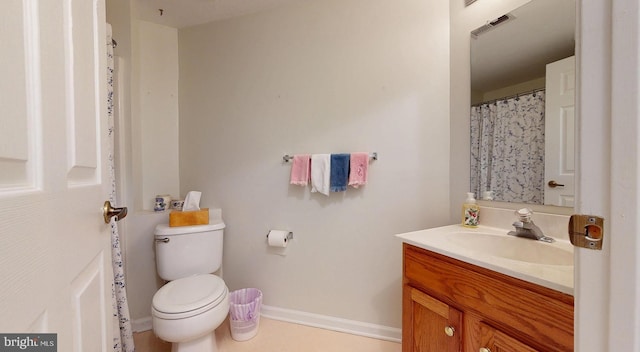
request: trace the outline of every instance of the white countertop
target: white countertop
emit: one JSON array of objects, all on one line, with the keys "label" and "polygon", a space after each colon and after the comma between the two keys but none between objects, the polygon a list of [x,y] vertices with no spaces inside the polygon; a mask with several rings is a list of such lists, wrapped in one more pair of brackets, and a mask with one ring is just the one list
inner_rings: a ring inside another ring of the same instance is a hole
[{"label": "white countertop", "polygon": [[450,225],[442,227],[434,228],[395,235],[406,243],[456,259],[565,293],[573,295],[574,284],[573,247],[568,240],[557,239],[555,243],[547,243],[506,235],[509,230],[483,226],[476,228],[467,228],[460,225]]}]

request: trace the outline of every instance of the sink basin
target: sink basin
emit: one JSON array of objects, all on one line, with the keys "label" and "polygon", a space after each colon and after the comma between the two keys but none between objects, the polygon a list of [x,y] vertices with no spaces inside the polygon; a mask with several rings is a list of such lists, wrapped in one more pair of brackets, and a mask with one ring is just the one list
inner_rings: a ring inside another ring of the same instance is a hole
[{"label": "sink basin", "polygon": [[507,235],[508,229],[480,225],[478,228],[467,228],[456,224],[405,233],[397,235],[404,243],[494,271],[571,295],[573,294],[574,269],[573,262],[573,247],[568,240],[557,238],[555,242],[548,243]]},{"label": "sink basin", "polygon": [[573,253],[570,248],[563,248],[559,245],[501,234],[494,234],[478,232],[467,232],[461,231],[450,233],[447,237],[448,241],[457,246],[486,255],[524,262],[547,265],[569,266],[573,266]]}]

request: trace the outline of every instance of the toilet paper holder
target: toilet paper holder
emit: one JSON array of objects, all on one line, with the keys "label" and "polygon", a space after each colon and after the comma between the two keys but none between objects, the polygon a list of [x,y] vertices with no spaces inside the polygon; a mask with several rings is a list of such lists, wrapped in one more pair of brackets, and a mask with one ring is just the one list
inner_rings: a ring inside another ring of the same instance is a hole
[{"label": "toilet paper holder", "polygon": [[[286,237],[287,242],[288,241],[293,239],[293,232],[289,231]],[[268,232],[266,236],[267,238],[268,240],[269,234]]]}]

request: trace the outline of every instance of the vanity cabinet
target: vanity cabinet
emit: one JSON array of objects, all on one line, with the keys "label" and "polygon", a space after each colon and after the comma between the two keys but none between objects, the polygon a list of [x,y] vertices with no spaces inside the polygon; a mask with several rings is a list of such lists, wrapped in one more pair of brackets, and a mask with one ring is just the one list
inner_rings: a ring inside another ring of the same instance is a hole
[{"label": "vanity cabinet", "polygon": [[573,351],[573,296],[436,253],[405,243],[403,247],[403,352],[440,352],[444,351],[491,352]]}]

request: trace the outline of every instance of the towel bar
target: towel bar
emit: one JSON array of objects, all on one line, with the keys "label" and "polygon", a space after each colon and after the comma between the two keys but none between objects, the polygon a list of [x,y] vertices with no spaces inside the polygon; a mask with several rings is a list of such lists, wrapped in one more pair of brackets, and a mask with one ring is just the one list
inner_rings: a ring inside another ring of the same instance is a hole
[{"label": "towel bar", "polygon": [[[292,160],[293,159],[293,155],[285,154],[282,159],[283,159],[284,162],[288,162]],[[378,154],[377,152],[373,152],[369,154],[369,158],[370,158],[373,160],[378,160]]]}]

